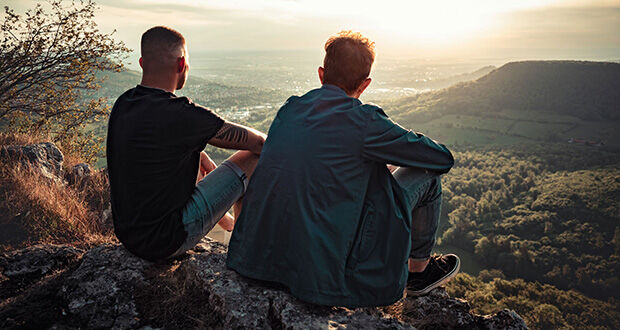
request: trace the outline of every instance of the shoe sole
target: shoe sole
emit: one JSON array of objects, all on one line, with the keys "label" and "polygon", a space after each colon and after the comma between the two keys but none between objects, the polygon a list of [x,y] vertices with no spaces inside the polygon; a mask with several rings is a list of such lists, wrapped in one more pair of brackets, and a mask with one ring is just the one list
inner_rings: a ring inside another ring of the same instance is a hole
[{"label": "shoe sole", "polygon": [[444,284],[453,278],[457,275],[460,269],[460,258],[456,256],[457,260],[455,268],[449,273],[445,276],[422,290],[414,290],[406,289],[407,296],[422,296],[428,294],[432,290]]}]

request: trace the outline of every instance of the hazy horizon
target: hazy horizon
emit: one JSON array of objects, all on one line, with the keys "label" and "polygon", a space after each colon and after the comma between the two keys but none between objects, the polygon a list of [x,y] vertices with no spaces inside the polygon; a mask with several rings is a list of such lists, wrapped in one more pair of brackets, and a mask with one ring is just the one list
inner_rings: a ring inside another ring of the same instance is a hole
[{"label": "hazy horizon", "polygon": [[[617,61],[620,57],[620,0],[573,0],[505,1],[475,0],[471,1],[441,0],[430,3],[392,0],[376,1],[275,0],[258,2],[249,0],[218,1],[182,0],[99,0],[95,18],[102,32],[109,33],[116,29],[115,36],[135,51],[128,58],[129,68],[136,69],[139,56],[139,40],[142,33],[151,26],[166,25],[176,29],[185,35],[191,56],[212,52],[291,50],[321,54],[323,44],[329,36],[343,29],[360,31],[377,43],[378,59],[406,58],[432,61],[487,60],[489,65],[514,60],[549,59],[604,60]],[[20,13],[42,1],[33,0],[7,0],[4,4]]]}]

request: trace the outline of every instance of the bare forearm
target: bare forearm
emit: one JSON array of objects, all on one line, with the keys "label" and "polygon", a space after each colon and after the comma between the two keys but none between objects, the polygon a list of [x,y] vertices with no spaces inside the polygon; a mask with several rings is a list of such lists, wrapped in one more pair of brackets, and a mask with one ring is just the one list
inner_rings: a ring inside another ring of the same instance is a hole
[{"label": "bare forearm", "polygon": [[248,127],[230,122],[225,122],[221,129],[216,134],[208,143],[217,147],[240,150],[248,150],[257,154],[261,152],[266,136],[264,133]]}]

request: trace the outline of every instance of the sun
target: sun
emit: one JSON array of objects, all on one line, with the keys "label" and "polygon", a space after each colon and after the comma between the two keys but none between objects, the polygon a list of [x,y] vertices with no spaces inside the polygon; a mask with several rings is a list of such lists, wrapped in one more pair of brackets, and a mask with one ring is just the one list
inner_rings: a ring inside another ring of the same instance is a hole
[{"label": "sun", "polygon": [[488,11],[470,7],[465,7],[456,9],[443,3],[420,3],[416,1],[405,3],[398,11],[383,7],[378,7],[375,13],[378,22],[384,22],[379,24],[372,24],[371,28],[376,29],[378,33],[391,35],[402,40],[429,45],[437,45],[446,44],[473,37],[490,25],[492,18]]},{"label": "sun", "polygon": [[[405,40],[412,43],[420,43],[426,46],[450,44],[473,39],[492,30],[494,24],[498,23],[498,18],[502,13],[549,5],[560,0],[521,0],[517,1],[499,0],[340,0],[274,0],[262,2],[239,0],[230,0],[238,5],[238,9],[253,10],[286,17],[310,17],[323,19],[347,29],[355,29],[381,39],[392,38],[400,41]],[[226,2],[229,7],[231,2]]]},{"label": "sun", "polygon": [[420,43],[426,46],[439,46],[462,42],[477,38],[484,34],[492,33],[494,28],[500,24],[501,14],[519,10],[547,5],[557,1],[549,0],[543,0],[531,1],[527,0],[517,1],[488,0],[452,1],[448,0],[420,1],[415,0],[409,1],[386,0],[361,1],[356,14],[359,18],[357,24],[362,28],[370,29],[379,36],[403,40],[412,43]]}]

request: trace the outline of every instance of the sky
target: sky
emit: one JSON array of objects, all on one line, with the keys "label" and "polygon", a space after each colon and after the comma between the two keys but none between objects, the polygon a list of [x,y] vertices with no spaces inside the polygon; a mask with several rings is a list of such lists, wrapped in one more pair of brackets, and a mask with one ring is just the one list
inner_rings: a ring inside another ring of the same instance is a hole
[{"label": "sky", "polygon": [[[315,49],[320,52],[325,41],[331,35],[341,30],[359,31],[375,41],[379,56],[427,58],[492,58],[521,59],[573,59],[620,60],[620,0],[407,0],[341,0],[98,0],[99,9],[95,19],[104,33],[116,30],[115,36],[132,49],[139,50],[140,34],[151,26],[166,25],[180,31],[186,38],[190,52],[244,50]],[[19,11],[34,5],[38,0],[3,0],[5,4]]]}]

